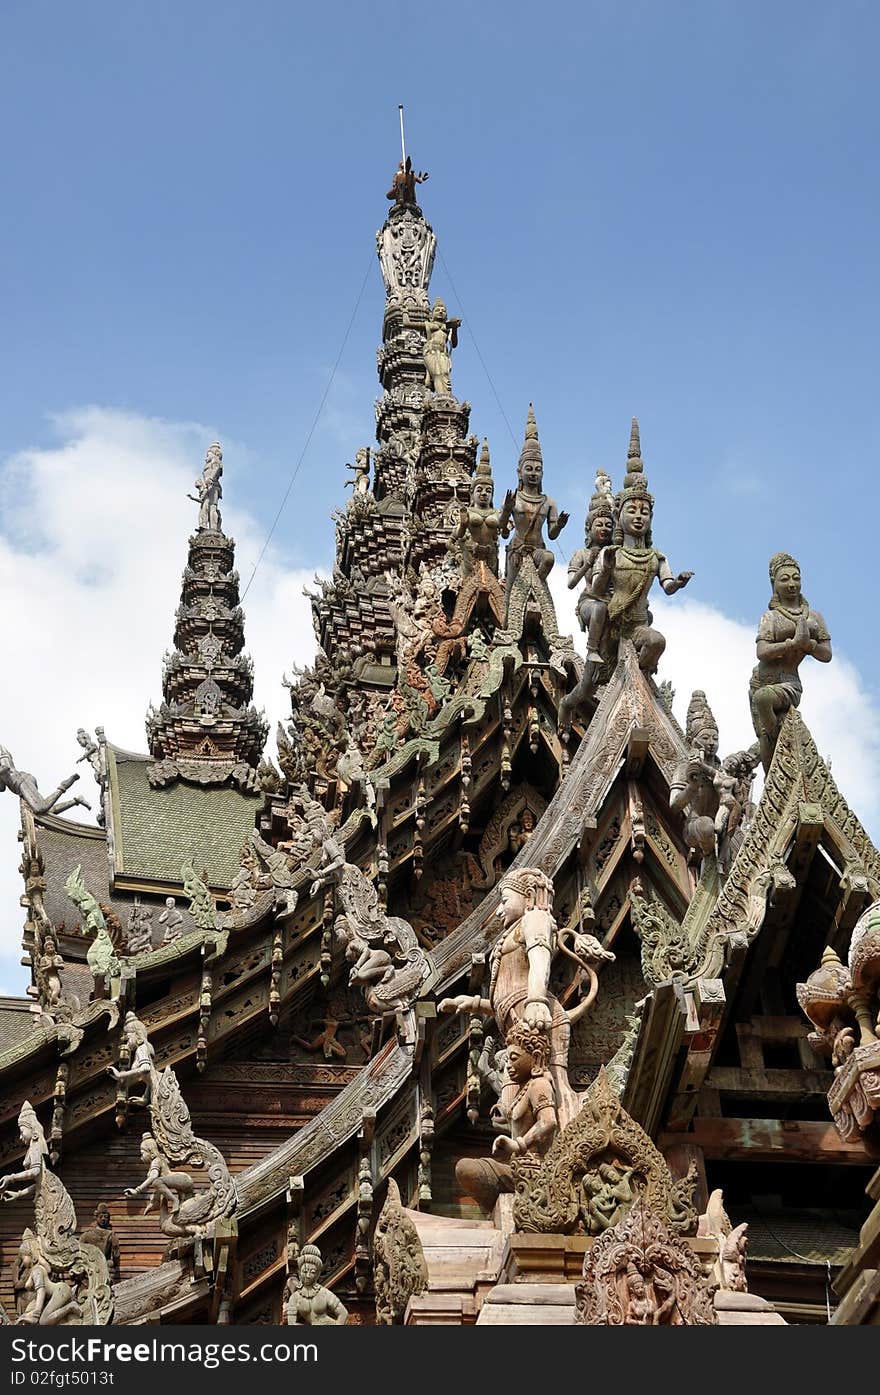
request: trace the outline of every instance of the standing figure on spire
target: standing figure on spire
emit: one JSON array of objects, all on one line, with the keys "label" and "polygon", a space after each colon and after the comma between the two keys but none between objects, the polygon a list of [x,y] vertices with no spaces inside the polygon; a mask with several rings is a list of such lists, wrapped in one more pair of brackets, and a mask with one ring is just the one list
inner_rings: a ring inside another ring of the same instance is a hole
[{"label": "standing figure on spire", "polygon": [[545,545],[542,531],[546,520],[549,539],[556,540],[570,517],[566,512],[557,510],[556,502],[542,491],[543,462],[534,410],[530,403],[525,433],[525,438],[518,465],[518,488],[507,492],[501,515],[501,533],[506,539],[513,525],[514,537],[506,552],[506,582],[508,598],[525,556],[531,556],[540,579],[545,580],[554,564],[554,555]]},{"label": "standing figure on spire", "polygon": [[653,582],[657,577],[665,593],[671,595],[685,587],[694,574],[688,570],[674,575],[665,556],[652,546],[653,496],[648,492],[641,453],[638,421],[633,417],[624,486],[615,500],[616,518],[612,545],[604,548],[596,564],[592,589],[595,595],[610,595],[604,638],[610,639],[615,655],[620,639],[629,639],[634,644],[641,669],[648,674],[654,674],[666,643],[665,637],[653,627],[647,599]]},{"label": "standing figure on spire", "polygon": [[457,333],[461,323],[460,319],[448,318],[444,302],[438,296],[426,322],[426,340],[423,354],[425,365],[425,386],[428,390],[445,395],[451,395],[451,350],[457,347],[458,341]]},{"label": "standing figure on spire", "polygon": [[596,594],[593,585],[593,572],[598,558],[604,547],[611,544],[614,524],[611,478],[601,468],[597,472],[594,490],[585,523],[585,545],[572,556],[568,568],[568,588],[572,589],[583,579],[587,583],[578,600],[577,613],[581,627],[588,637],[588,662],[602,663],[599,647],[607,615],[607,595]]},{"label": "standing figure on spire", "polygon": [[412,166],[411,158],[408,156],[400,163],[393,179],[392,185],[386,196],[389,200],[393,200],[396,206],[417,204],[415,187],[417,183],[425,182],[429,177],[427,172],[416,172]]},{"label": "standing figure on spire", "polygon": [[496,577],[498,569],[498,537],[501,526],[501,516],[493,504],[494,489],[488,443],[484,438],[480,458],[472,480],[470,507],[460,506],[459,522],[455,537],[461,540],[462,574],[466,577],[472,575],[483,563]]},{"label": "standing figure on spire", "polygon": [[202,475],[195,482],[196,494],[186,496],[200,505],[198,524],[198,531],[222,532],[219,504],[222,493],[221,479],[222,473],[222,452],[219,443],[214,443],[208,448]]},{"label": "standing figure on spire", "polygon": [[768,772],[784,717],[790,708],[799,706],[802,692],[798,669],[803,658],[808,654],[824,664],[832,659],[830,635],[822,615],[811,609],[801,590],[801,574],[798,562],[788,554],[779,552],[770,559],[769,571],[773,592],[768,608],[760,622],[756,642],[758,663],[753,671],[750,683],[750,705],[764,769]]}]

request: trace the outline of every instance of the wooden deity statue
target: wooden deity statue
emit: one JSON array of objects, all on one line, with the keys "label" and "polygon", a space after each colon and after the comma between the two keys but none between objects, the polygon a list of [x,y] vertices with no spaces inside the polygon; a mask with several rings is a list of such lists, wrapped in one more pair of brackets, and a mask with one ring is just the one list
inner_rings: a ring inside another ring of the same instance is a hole
[{"label": "wooden deity statue", "polygon": [[790,554],[779,552],[770,559],[769,572],[773,593],[767,610],[760,621],[756,642],[758,663],[753,671],[750,683],[750,703],[753,722],[765,771],[769,769],[783,719],[790,708],[799,706],[802,690],[798,669],[804,656],[811,656],[823,663],[830,662],[832,655],[830,636],[822,615],[810,607],[801,590],[801,574],[799,564]]},{"label": "wooden deity statue", "polygon": [[594,594],[610,596],[603,638],[615,655],[621,638],[630,639],[634,644],[642,671],[653,674],[665,647],[665,637],[653,627],[648,602],[649,592],[656,577],[667,595],[672,595],[687,585],[694,573],[687,571],[674,575],[665,556],[652,546],[653,498],[648,491],[641,454],[638,422],[633,418],[624,486],[615,499],[615,524],[613,544],[603,550],[597,561],[593,583]]},{"label": "wooden deity statue", "polygon": [[[583,706],[592,695],[604,665],[616,662],[621,639],[633,642],[642,671],[653,675],[666,645],[665,637],[654,626],[647,600],[655,577],[669,596],[684,587],[694,574],[688,571],[674,575],[665,556],[652,546],[653,497],[648,491],[641,454],[638,421],[633,418],[624,486],[614,501],[614,524],[611,544],[602,547],[594,560],[590,582],[580,604],[585,607],[589,650],[580,682],[560,703],[560,729],[569,728],[573,714],[587,715]],[[597,523],[603,510],[599,479],[588,516],[588,525],[595,506],[596,536],[606,525]],[[589,548],[571,560],[569,585],[577,584],[570,578],[582,574],[575,562],[582,557],[585,564]]]},{"label": "wooden deity statue", "polygon": [[26,1150],[22,1168],[19,1172],[0,1177],[0,1197],[5,1201],[13,1201],[34,1195],[43,1173],[48,1152],[48,1147],[43,1129],[30,1102],[25,1100],[18,1115],[19,1136]]},{"label": "wooden deity statue", "polygon": [[143,1090],[139,1095],[129,1096],[128,1100],[129,1104],[148,1105],[151,1100],[152,1084],[155,1073],[155,1051],[148,1039],[147,1029],[133,1012],[127,1012],[123,1027],[123,1040],[129,1056],[130,1066],[121,1069],[114,1066],[108,1067],[108,1073],[121,1085],[127,1087],[133,1084],[143,1085]]},{"label": "wooden deity statue", "polygon": [[0,791],[7,789],[18,795],[35,815],[44,815],[49,813],[60,814],[77,805],[90,809],[90,804],[82,796],[76,796],[59,804],[63,794],[80,778],[78,773],[68,777],[48,796],[41,795],[34,776],[28,772],[18,770],[8,749],[0,744]]},{"label": "wooden deity statue", "polygon": [[417,203],[415,185],[427,181],[429,176],[427,172],[417,172],[413,169],[411,160],[408,155],[399,165],[393,179],[391,187],[386,196],[389,200],[393,200],[397,206],[414,205]]},{"label": "wooden deity statue", "polygon": [[757,746],[730,754],[722,763],[718,757],[718,728],[704,691],[694,690],[687,711],[685,734],[689,749],[688,759],[677,767],[670,790],[670,808],[684,814],[684,840],[691,850],[700,854],[703,860],[714,857],[719,874],[723,873],[729,841],[742,819],[746,809],[753,775],[759,759]]},{"label": "wooden deity statue", "polygon": [[506,539],[513,527],[514,536],[507,549],[506,560],[506,583],[508,596],[525,557],[531,556],[540,579],[545,580],[554,564],[554,553],[546,547],[542,532],[546,521],[549,540],[556,540],[568,520],[569,514],[558,510],[555,501],[543,492],[543,460],[533,408],[530,403],[523,446],[518,463],[518,488],[506,494],[501,516],[501,533]]},{"label": "wooden deity statue", "polygon": [[462,321],[454,318],[448,318],[444,302],[438,297],[425,324],[426,338],[423,354],[425,365],[425,387],[432,392],[447,395],[451,395],[451,350],[458,346],[458,330]]},{"label": "wooden deity statue", "polygon": [[320,1250],[314,1244],[305,1244],[299,1251],[297,1258],[298,1281],[293,1284],[286,1309],[287,1325],[347,1325],[348,1311],[338,1297],[318,1282],[323,1263]]},{"label": "wooden deity statue", "polygon": [[533,1167],[546,1153],[557,1132],[559,1123],[554,1084],[547,1069],[550,1050],[549,1031],[543,1027],[533,1027],[521,1019],[514,1022],[507,1036],[507,1081],[500,1085],[500,1097],[492,1111],[494,1127],[505,1130],[494,1140],[491,1159],[463,1158],[456,1163],[456,1180],[465,1192],[476,1200],[486,1213],[490,1213],[500,1193],[514,1192],[517,1181],[511,1164],[515,1159],[519,1169]]},{"label": "wooden deity statue", "polygon": [[124,1196],[132,1198],[149,1193],[143,1215],[149,1214],[155,1202],[160,1212],[161,1227],[164,1233],[171,1235],[186,1234],[185,1230],[168,1223],[180,1210],[182,1201],[190,1199],[195,1194],[195,1185],[191,1176],[187,1172],[173,1170],[150,1132],[143,1134],[140,1151],[141,1160],[149,1166],[146,1176],[139,1185],[125,1189]]},{"label": "wooden deity statue", "polygon": [[494,506],[494,484],[492,476],[488,442],[484,440],[471,487],[470,507],[461,506],[456,537],[461,540],[462,572],[467,577],[480,570],[482,565],[496,575],[498,570],[498,539],[501,528],[501,514]]},{"label": "wooden deity statue", "polygon": [[18,1325],[35,1325],[52,1326],[81,1321],[82,1313],[71,1285],[63,1280],[53,1279],[51,1269],[37,1235],[29,1228],[24,1231],[19,1251],[20,1286],[26,1304],[16,1321]]},{"label": "wooden deity statue", "polygon": [[581,628],[587,635],[587,661],[595,663],[602,663],[599,647],[607,615],[607,595],[598,594],[593,587],[593,572],[600,553],[612,540],[614,525],[614,504],[610,478],[604,470],[598,470],[596,477],[595,486],[585,523],[585,545],[576,551],[569,562],[568,573],[568,586],[571,590],[583,580],[585,585],[577,603],[577,615]]},{"label": "wooden deity statue", "polygon": [[[578,1110],[578,1097],[569,1083],[567,1069],[571,1028],[590,1008],[599,989],[594,964],[615,959],[612,953],[603,949],[594,936],[567,931],[559,933],[552,912],[553,884],[539,868],[515,868],[505,875],[500,885],[499,915],[504,929],[491,950],[489,998],[466,995],[440,1001],[440,1013],[471,1012],[493,1017],[508,1046],[514,1026],[519,1022],[549,1033],[548,1073],[552,1080],[560,1127],[564,1126]],[[557,949],[574,962],[590,987],[576,1007],[566,1010],[550,988],[550,967]]]},{"label": "wooden deity statue", "polygon": [[198,523],[198,531],[221,532],[221,519],[219,507],[219,501],[222,496],[222,452],[219,443],[214,442],[208,449],[202,474],[195,482],[196,494],[186,496],[200,505]]}]

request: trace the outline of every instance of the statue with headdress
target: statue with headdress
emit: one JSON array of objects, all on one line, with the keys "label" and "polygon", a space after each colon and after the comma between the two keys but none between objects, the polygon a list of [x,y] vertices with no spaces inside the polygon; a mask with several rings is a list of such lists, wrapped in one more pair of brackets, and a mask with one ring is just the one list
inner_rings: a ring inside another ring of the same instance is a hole
[{"label": "statue with headdress", "polygon": [[448,318],[444,302],[438,296],[425,324],[426,339],[423,352],[425,367],[425,387],[431,391],[445,395],[451,395],[451,350],[457,347],[460,319]]},{"label": "statue with headdress", "polygon": [[18,1116],[19,1134],[26,1151],[21,1171],[0,1178],[0,1198],[7,1202],[34,1196],[34,1229],[25,1229],[19,1250],[19,1273],[16,1285],[21,1309],[16,1322],[23,1325],[52,1325],[109,1322],[114,1308],[107,1261],[102,1251],[76,1236],[77,1220],[73,1202],[62,1182],[47,1166],[48,1147],[43,1128],[30,1102],[24,1101]]},{"label": "statue with headdress", "polygon": [[219,507],[219,501],[222,496],[222,451],[219,443],[215,442],[208,448],[202,474],[195,482],[196,494],[186,496],[200,505],[198,523],[198,531],[221,532],[221,519]]},{"label": "statue with headdress", "polygon": [[742,820],[747,807],[752,778],[759,759],[758,746],[735,752],[720,761],[718,755],[718,727],[704,691],[694,690],[687,711],[685,733],[689,751],[688,759],[678,766],[670,790],[670,808],[684,814],[684,841],[691,850],[700,854],[703,860],[714,856],[718,873],[723,874],[728,858],[730,839]]},{"label": "statue with headdress", "polygon": [[801,590],[801,574],[798,562],[787,553],[779,552],[770,559],[769,570],[772,592],[768,609],[761,618],[756,641],[758,663],[752,673],[750,684],[750,703],[753,722],[765,771],[769,770],[782,722],[789,709],[800,705],[802,686],[798,670],[803,657],[810,656],[826,664],[832,657],[830,634],[822,615],[810,607]]},{"label": "statue with headdress", "polygon": [[347,1325],[348,1311],[339,1298],[329,1289],[318,1282],[323,1264],[322,1254],[314,1244],[305,1244],[300,1248],[296,1261],[298,1278],[291,1286],[290,1297],[286,1306],[287,1325]]},{"label": "statue with headdress", "polygon": [[603,628],[603,657],[607,660],[615,656],[621,639],[629,639],[634,644],[642,671],[653,675],[665,647],[665,637],[654,628],[648,600],[652,584],[656,578],[666,594],[671,595],[685,587],[694,574],[690,570],[674,575],[665,556],[652,545],[652,530],[654,499],[648,491],[641,454],[639,425],[633,418],[624,485],[615,500],[615,525],[612,543],[600,552],[593,575],[593,593],[603,596],[609,595],[606,621]]},{"label": "statue with headdress", "polygon": [[[473,1013],[494,1018],[507,1046],[518,1021],[549,1033],[547,1068],[553,1087],[560,1128],[578,1111],[578,1097],[567,1080],[568,1054],[572,1026],[589,1010],[597,995],[599,983],[594,966],[616,956],[601,946],[593,935],[567,930],[559,932],[552,913],[553,883],[540,868],[512,868],[500,882],[500,904],[497,913],[504,926],[491,951],[489,997],[465,995],[440,1001],[440,1013]],[[566,1010],[550,987],[551,964],[558,950],[576,965],[583,995],[575,1007]]]},{"label": "statue with headdress", "polygon": [[494,505],[494,488],[488,442],[484,439],[479,460],[472,480],[469,507],[461,506],[456,537],[461,540],[462,572],[466,578],[485,565],[496,577],[498,570],[498,538],[501,528],[501,515]]},{"label": "statue with headdress", "polygon": [[594,491],[585,521],[585,546],[577,550],[571,558],[568,568],[568,586],[571,590],[582,581],[586,583],[577,603],[577,614],[581,629],[587,634],[588,662],[602,663],[602,658],[599,649],[607,615],[607,594],[598,594],[593,585],[593,572],[600,553],[612,540],[614,525],[614,505],[610,476],[602,469],[597,471]]},{"label": "statue with headdress", "polygon": [[492,1110],[493,1126],[500,1132],[494,1141],[490,1158],[460,1158],[455,1167],[456,1180],[465,1192],[476,1199],[486,1213],[490,1213],[499,1194],[513,1192],[516,1187],[515,1161],[518,1172],[534,1169],[546,1153],[558,1131],[559,1122],[554,1084],[547,1068],[550,1051],[550,1038],[547,1028],[531,1026],[522,1018],[510,1027],[506,1042],[506,1070],[508,1079],[501,1086],[498,1099]]},{"label": "statue with headdress", "polygon": [[428,172],[417,172],[413,169],[411,158],[407,155],[399,164],[394,176],[391,187],[386,196],[389,200],[393,200],[396,206],[414,205],[417,203],[415,185],[424,182],[429,178]]},{"label": "statue with headdress", "polygon": [[508,596],[525,557],[531,556],[540,580],[545,580],[554,564],[554,553],[546,546],[543,531],[546,522],[548,538],[552,541],[558,537],[568,520],[568,513],[558,510],[555,501],[543,492],[543,460],[534,411],[530,403],[525,432],[525,437],[518,464],[518,485],[515,491],[507,491],[501,514],[501,535],[508,538],[512,527],[514,534],[506,553],[506,583]]}]

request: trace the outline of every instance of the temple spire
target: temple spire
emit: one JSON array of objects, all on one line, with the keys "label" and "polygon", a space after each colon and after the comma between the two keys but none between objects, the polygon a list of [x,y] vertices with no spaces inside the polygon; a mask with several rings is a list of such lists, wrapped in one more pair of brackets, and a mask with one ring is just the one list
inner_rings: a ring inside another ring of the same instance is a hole
[{"label": "temple spire", "polygon": [[223,533],[219,507],[221,494],[222,450],[216,442],[208,450],[202,475],[195,483],[196,494],[187,496],[200,504],[197,526],[189,541],[188,562],[183,574],[181,600],[176,613],[173,651],[166,658],[163,670],[163,700],[158,711],[151,708],[147,715],[148,744],[155,763],[150,770],[151,784],[164,786],[179,778],[203,785],[232,782],[245,789],[253,788],[267,733],[266,721],[252,706],[253,666],[244,649],[243,615],[239,602],[239,578],[234,565],[234,542]]}]

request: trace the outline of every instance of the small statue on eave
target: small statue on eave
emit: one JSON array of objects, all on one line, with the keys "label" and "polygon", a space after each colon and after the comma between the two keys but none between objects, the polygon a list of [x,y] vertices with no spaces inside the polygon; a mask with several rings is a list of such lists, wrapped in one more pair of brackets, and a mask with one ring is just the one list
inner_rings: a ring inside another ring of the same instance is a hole
[{"label": "small statue on eave", "polygon": [[790,554],[780,552],[771,557],[769,570],[773,593],[767,610],[760,621],[756,642],[758,663],[753,671],[750,683],[750,703],[753,722],[765,771],[769,770],[782,722],[789,709],[800,705],[802,690],[798,669],[804,657],[811,656],[823,663],[830,662],[832,655],[830,635],[822,615],[810,607],[801,590],[801,574],[799,564]]},{"label": "small statue on eave", "polygon": [[79,775],[75,774],[67,778],[48,796],[42,796],[38,788],[35,777],[28,772],[18,770],[14,765],[12,756],[8,749],[0,745],[0,790],[7,789],[19,796],[35,815],[59,814],[77,805],[90,809],[90,803],[79,795],[59,804],[62,795],[79,779]]},{"label": "small statue on eave", "polygon": [[507,491],[501,514],[501,533],[506,539],[513,527],[514,536],[506,551],[506,585],[508,594],[526,556],[531,556],[539,577],[545,581],[554,564],[554,553],[544,545],[543,528],[546,521],[549,540],[556,540],[570,517],[566,512],[558,510],[555,501],[543,492],[543,461],[534,410],[530,403],[523,445],[518,464],[518,485],[515,491]]},{"label": "small statue on eave", "polygon": [[493,505],[494,489],[488,443],[485,439],[472,482],[470,507],[460,507],[459,522],[455,537],[461,539],[462,569],[464,576],[469,576],[479,569],[481,564],[497,576],[498,566],[498,539],[501,528],[501,514]]},{"label": "small statue on eave", "polygon": [[568,565],[568,588],[572,589],[584,580],[585,585],[577,604],[577,615],[582,630],[586,633],[588,645],[587,662],[602,663],[599,648],[607,615],[607,594],[599,595],[593,587],[593,572],[598,558],[603,549],[611,543],[614,529],[614,504],[610,477],[603,469],[596,474],[595,488],[586,519],[584,547],[574,553]]},{"label": "small statue on eave", "polygon": [[630,639],[635,647],[641,669],[648,674],[654,674],[666,643],[665,637],[653,627],[648,601],[650,589],[656,577],[667,595],[672,595],[687,585],[693,574],[690,570],[674,575],[665,556],[652,546],[653,498],[648,491],[641,454],[638,421],[633,418],[624,486],[615,499],[615,524],[613,544],[602,549],[594,570],[593,593],[600,596],[610,595],[603,637],[616,654],[620,639]]}]

